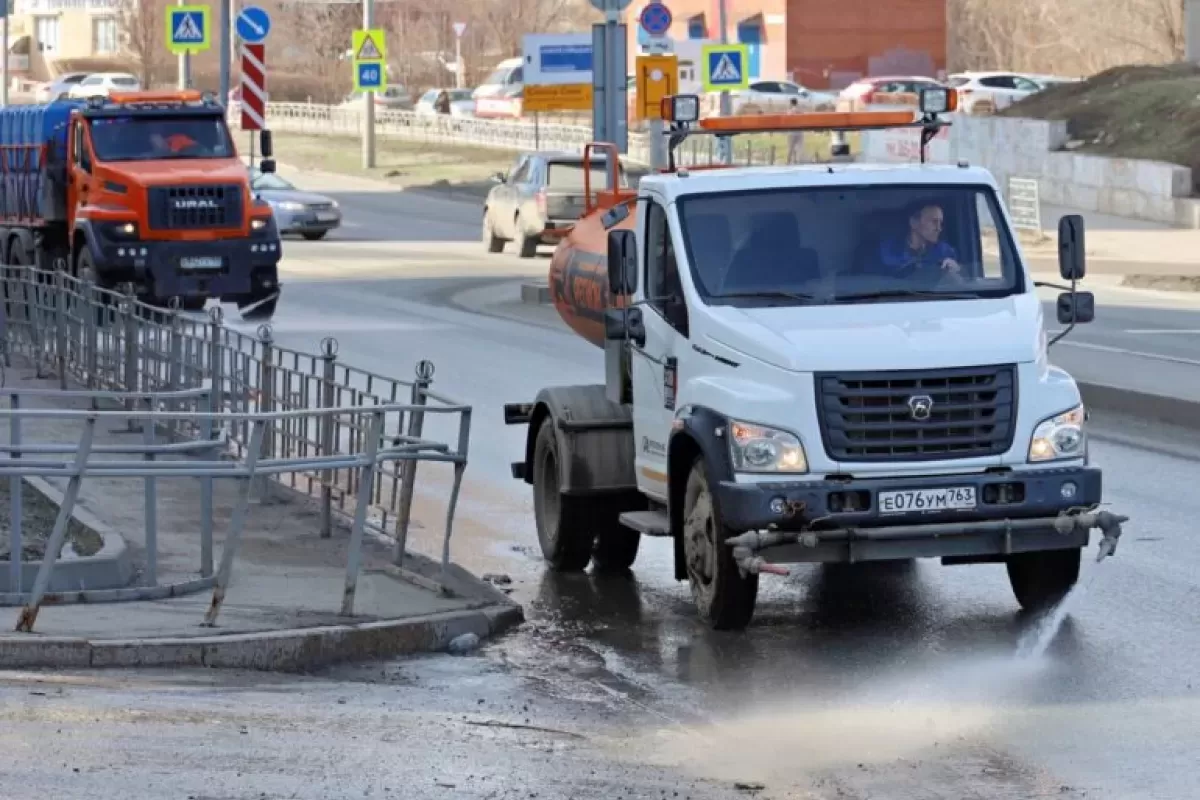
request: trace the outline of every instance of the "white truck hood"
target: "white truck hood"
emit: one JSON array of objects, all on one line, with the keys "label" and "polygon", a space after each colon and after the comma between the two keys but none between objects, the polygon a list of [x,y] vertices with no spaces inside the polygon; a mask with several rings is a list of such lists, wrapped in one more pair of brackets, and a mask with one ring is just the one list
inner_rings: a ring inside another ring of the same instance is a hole
[{"label": "white truck hood", "polygon": [[744,309],[710,305],[712,327],[705,332],[709,342],[783,369],[797,372],[922,369],[1036,361],[1043,346],[1041,305],[1033,293],[997,299],[897,302],[844,305],[774,307]]}]

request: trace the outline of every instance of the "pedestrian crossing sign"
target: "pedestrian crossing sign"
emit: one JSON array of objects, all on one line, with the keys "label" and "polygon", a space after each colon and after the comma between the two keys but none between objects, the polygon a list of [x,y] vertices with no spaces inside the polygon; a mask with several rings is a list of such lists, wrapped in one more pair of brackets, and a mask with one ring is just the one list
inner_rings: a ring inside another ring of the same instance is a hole
[{"label": "pedestrian crossing sign", "polygon": [[749,76],[746,68],[748,63],[748,48],[745,44],[723,45],[707,45],[702,48],[702,83],[705,92],[714,92],[744,90],[749,87]]},{"label": "pedestrian crossing sign", "polygon": [[176,55],[197,53],[211,48],[211,16],[209,6],[202,5],[170,6],[166,18],[166,41],[169,52]]},{"label": "pedestrian crossing sign", "polygon": [[354,31],[352,41],[353,61],[358,62],[381,62],[387,60],[385,35],[383,29],[365,29]]}]

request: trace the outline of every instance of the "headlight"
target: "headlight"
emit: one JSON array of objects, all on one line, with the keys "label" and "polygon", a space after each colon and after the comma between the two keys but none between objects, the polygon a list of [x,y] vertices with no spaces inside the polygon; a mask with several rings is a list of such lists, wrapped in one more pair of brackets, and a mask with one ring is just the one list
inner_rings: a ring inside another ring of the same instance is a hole
[{"label": "headlight", "polygon": [[275,204],[276,207],[282,210],[292,212],[297,212],[305,210],[304,204],[290,201],[281,201]]},{"label": "headlight", "polygon": [[1085,412],[1083,404],[1070,410],[1040,422],[1035,429],[1030,443],[1028,459],[1031,462],[1043,462],[1056,460],[1082,458],[1086,451],[1086,440],[1083,427],[1085,420]]},{"label": "headlight", "polygon": [[335,200],[330,200],[330,204],[332,208],[337,209],[340,207],[338,202]]},{"label": "headlight", "polygon": [[256,218],[251,220],[251,226],[252,230],[261,230],[267,227],[268,221],[264,219],[260,219]]},{"label": "headlight", "polygon": [[731,454],[735,471],[740,472],[773,473],[777,472],[796,473],[806,473],[808,468],[803,446],[797,437],[789,432],[745,422],[731,421],[729,426]]},{"label": "headlight", "polygon": [[121,223],[119,222],[106,223],[107,230],[114,238],[127,239],[136,239],[138,234],[138,227],[136,223],[132,222]]}]

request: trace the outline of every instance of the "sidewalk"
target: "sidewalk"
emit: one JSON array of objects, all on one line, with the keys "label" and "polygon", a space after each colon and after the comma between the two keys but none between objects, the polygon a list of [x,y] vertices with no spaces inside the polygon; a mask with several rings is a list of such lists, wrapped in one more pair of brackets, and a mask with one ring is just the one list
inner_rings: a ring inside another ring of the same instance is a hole
[{"label": "sidewalk", "polygon": [[[470,631],[483,638],[521,620],[520,609],[498,591],[455,566],[449,581],[450,597],[394,575],[389,544],[366,535],[352,619],[338,615],[345,583],[349,526],[336,521],[332,538],[320,539],[317,506],[290,498],[279,489],[264,500],[252,501],[228,591],[215,628],[199,627],[214,594],[211,589],[173,599],[43,606],[32,634],[14,634],[19,608],[0,610],[0,667],[138,665],[199,665],[291,670],[308,668],[332,661],[371,658],[413,651],[443,649],[453,637]],[[158,478],[158,586],[200,578],[200,490],[196,478]],[[119,534],[131,547],[137,585],[145,567],[144,479],[83,478],[78,505]],[[214,562],[219,562],[237,491],[235,480],[214,480]],[[80,424],[44,419],[22,421],[25,443],[75,443]],[[20,363],[5,371],[5,388],[56,388],[56,381],[36,379],[32,368]],[[97,425],[95,445],[112,444],[142,435],[126,432],[126,419],[107,418]],[[438,566],[424,557],[410,556],[406,568],[436,578]],[[37,403],[31,400],[25,406],[86,408],[85,402]],[[416,503],[415,514],[434,514]],[[67,479],[48,481],[63,490]],[[9,441],[6,425],[0,440]]]}]

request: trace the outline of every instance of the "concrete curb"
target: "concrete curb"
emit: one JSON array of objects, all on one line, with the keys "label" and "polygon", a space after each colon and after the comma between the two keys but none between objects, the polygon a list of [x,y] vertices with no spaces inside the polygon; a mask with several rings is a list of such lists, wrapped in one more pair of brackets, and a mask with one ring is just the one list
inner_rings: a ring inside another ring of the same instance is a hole
[{"label": "concrete curb", "polygon": [[[98,534],[103,542],[100,551],[94,555],[64,558],[60,555],[55,564],[48,589],[50,593],[80,593],[101,590],[114,590],[127,587],[134,573],[132,555],[125,539],[116,531],[78,503],[72,511],[72,521]],[[36,491],[57,507],[61,507],[64,497],[62,492],[44,479],[34,476],[24,476],[24,480]],[[0,572],[0,605],[17,605],[22,601],[9,583],[8,561]],[[31,588],[43,561],[23,561],[21,583],[23,589]]]},{"label": "concrete curb", "polygon": [[1121,286],[1127,288],[1144,289],[1182,293],[1193,293],[1200,292],[1200,274],[1194,275],[1164,275],[1133,273],[1123,275]]},{"label": "concrete curb", "polygon": [[414,653],[444,651],[452,639],[471,632],[483,639],[498,635],[525,621],[521,606],[510,604],[398,620],[384,620],[343,625],[215,636],[110,640],[7,634],[0,637],[0,668],[202,667],[283,672],[304,672],[341,662],[376,660]]},{"label": "concrete curb", "polygon": [[1200,431],[1200,401],[1154,394],[1131,389],[1090,382],[1077,381],[1085,405],[1091,408],[1133,416],[1145,420]]}]

